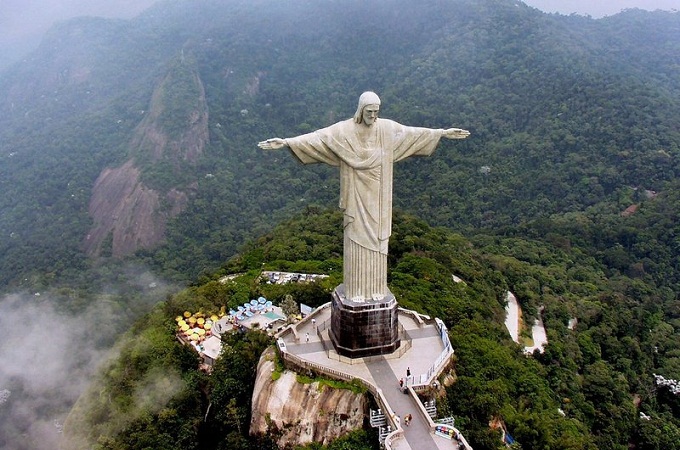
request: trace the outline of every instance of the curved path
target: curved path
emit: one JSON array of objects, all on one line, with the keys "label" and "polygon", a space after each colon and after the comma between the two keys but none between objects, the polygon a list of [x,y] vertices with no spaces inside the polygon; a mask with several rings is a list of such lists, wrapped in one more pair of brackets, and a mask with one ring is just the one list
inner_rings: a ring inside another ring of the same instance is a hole
[{"label": "curved path", "polygon": [[[326,352],[330,345],[327,332],[318,332],[317,327],[323,328],[330,319],[330,308],[321,307],[304,320],[279,335],[280,347],[284,353],[289,353],[303,360],[356,378],[360,378],[380,389],[391,410],[400,417],[405,438],[394,441],[392,446],[393,450],[457,450],[459,447],[455,440],[450,440],[432,433],[427,418],[423,416],[416,396],[406,394],[399,388],[399,380],[412,373],[406,384],[410,386],[415,380],[426,379],[426,375],[445,349],[437,327],[418,320],[410,314],[399,313],[399,321],[410,337],[412,346],[399,357],[391,355],[355,359],[350,363],[340,361],[334,357],[328,357],[335,351]],[[408,427],[403,422],[403,417],[411,413],[412,421]]]}]

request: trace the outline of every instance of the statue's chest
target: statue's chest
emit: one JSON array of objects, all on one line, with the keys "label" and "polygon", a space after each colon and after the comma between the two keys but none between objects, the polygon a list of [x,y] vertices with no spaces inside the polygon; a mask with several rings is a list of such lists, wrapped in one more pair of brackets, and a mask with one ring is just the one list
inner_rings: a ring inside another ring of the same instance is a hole
[{"label": "statue's chest", "polygon": [[374,159],[381,156],[382,151],[382,147],[379,141],[377,132],[373,132],[365,135],[359,136],[359,147],[356,155],[365,160]]}]

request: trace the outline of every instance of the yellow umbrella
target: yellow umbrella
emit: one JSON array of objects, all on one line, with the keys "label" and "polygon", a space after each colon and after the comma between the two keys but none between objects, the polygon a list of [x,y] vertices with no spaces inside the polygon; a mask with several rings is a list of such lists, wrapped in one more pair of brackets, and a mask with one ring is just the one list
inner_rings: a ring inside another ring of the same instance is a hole
[{"label": "yellow umbrella", "polygon": [[190,340],[195,341],[197,341],[199,339],[199,335],[195,333],[190,336]]},{"label": "yellow umbrella", "polygon": [[181,326],[181,330],[184,332],[188,331],[190,327],[189,326],[189,325],[185,323]]},{"label": "yellow umbrella", "polygon": [[214,322],[218,321],[219,319],[217,315],[213,314],[214,315],[211,315],[210,319]]},{"label": "yellow umbrella", "polygon": [[194,325],[196,322],[196,318],[192,316],[193,317],[189,317],[188,322],[190,325]]},{"label": "yellow umbrella", "polygon": [[201,326],[205,323],[205,319],[203,317],[199,317],[197,320],[197,324],[200,326]]},{"label": "yellow umbrella", "polygon": [[212,323],[207,323],[204,325],[204,329],[206,330],[210,330],[212,327]]},{"label": "yellow umbrella", "polygon": [[183,317],[182,316],[178,316],[175,318],[176,322],[179,322],[183,320]]},{"label": "yellow umbrella", "polygon": [[200,337],[201,336],[205,335],[206,331],[203,329],[199,329],[197,333]]},{"label": "yellow umbrella", "polygon": [[183,315],[184,315],[185,318],[188,318],[192,316],[191,312],[187,311],[185,311]]}]

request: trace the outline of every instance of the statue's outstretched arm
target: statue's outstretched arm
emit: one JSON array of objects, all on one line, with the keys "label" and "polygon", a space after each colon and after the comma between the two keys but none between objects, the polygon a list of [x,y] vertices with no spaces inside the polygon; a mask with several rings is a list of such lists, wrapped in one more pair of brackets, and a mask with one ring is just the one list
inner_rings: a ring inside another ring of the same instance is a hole
[{"label": "statue's outstretched arm", "polygon": [[442,136],[447,138],[450,139],[463,139],[467,138],[470,134],[471,133],[467,130],[462,129],[458,128],[451,128],[443,130]]},{"label": "statue's outstretched arm", "polygon": [[257,147],[267,150],[273,150],[281,148],[287,146],[287,143],[285,139],[277,138],[273,138],[263,141],[259,142]]}]

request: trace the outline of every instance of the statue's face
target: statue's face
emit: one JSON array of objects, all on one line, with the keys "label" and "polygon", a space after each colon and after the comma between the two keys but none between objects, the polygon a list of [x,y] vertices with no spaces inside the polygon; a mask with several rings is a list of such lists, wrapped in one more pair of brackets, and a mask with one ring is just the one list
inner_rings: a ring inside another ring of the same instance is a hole
[{"label": "statue's face", "polygon": [[362,112],[362,118],[365,125],[369,126],[373,125],[378,117],[379,109],[379,105],[375,104],[372,104],[365,106]]}]

